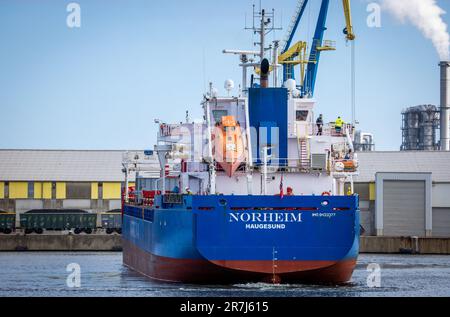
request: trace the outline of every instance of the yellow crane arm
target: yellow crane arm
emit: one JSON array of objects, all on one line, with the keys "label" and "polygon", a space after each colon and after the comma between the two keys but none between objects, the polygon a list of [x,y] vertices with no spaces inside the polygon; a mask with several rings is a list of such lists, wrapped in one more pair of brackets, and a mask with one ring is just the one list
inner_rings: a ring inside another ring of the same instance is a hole
[{"label": "yellow crane arm", "polygon": [[306,54],[307,44],[306,42],[299,41],[285,52],[278,57],[279,64],[285,62],[294,57],[301,55],[302,53]]},{"label": "yellow crane arm", "polygon": [[354,33],[352,21],[351,10],[350,0],[343,0],[343,4],[345,17],[346,23],[346,36],[347,40],[351,41],[355,40],[356,36]]}]

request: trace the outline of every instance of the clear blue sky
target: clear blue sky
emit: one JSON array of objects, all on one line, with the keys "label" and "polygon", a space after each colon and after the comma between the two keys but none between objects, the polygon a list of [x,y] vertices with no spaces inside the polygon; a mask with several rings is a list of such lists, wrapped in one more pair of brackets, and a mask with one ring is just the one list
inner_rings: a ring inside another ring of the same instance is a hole
[{"label": "clear blue sky", "polygon": [[[236,57],[220,54],[223,48],[252,48],[252,33],[242,31],[246,12],[250,15],[253,1],[233,0],[163,0],[81,0],[81,29],[69,29],[66,25],[66,6],[71,1],[55,0],[1,0],[0,5],[0,148],[75,149],[135,149],[152,148],[155,138],[154,117],[169,121],[183,121],[187,108],[194,117],[201,117],[200,101],[207,81],[212,81],[222,90],[224,80],[230,78],[239,83],[241,76]],[[401,143],[401,110],[407,106],[439,103],[439,59],[432,45],[413,27],[400,24],[384,13],[381,28],[369,29],[366,24],[368,0],[353,0],[353,17],[358,38],[357,47],[357,116],[362,130],[374,133],[378,150],[397,150]],[[329,121],[340,115],[350,120],[350,48],[346,46],[342,33],[344,19],[340,1],[332,1],[326,38],[337,41],[338,51],[323,54],[316,89],[319,110]],[[296,0],[263,0],[263,7],[277,9],[286,27],[296,5]],[[312,0],[311,9],[307,11],[297,39],[312,35],[320,1]],[[450,12],[450,1],[437,1],[446,11]],[[276,37],[282,37],[285,32],[278,32]]]}]

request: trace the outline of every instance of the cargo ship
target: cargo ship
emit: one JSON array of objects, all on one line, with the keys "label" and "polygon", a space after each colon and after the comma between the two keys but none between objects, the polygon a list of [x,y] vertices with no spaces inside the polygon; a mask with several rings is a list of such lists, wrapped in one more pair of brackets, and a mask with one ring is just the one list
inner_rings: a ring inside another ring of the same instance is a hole
[{"label": "cargo ship", "polygon": [[[224,53],[239,55],[243,76],[243,80],[236,95],[231,95],[235,85],[230,79],[225,82],[226,96],[221,96],[211,83],[201,102],[204,115],[203,120],[191,122],[188,113],[182,123],[170,124],[158,121],[158,141],[153,150],[146,151],[144,157],[125,155],[123,164],[126,177],[126,185],[123,192],[123,263],[129,268],[153,279],[168,282],[210,284],[258,282],[277,283],[344,283],[350,280],[358,258],[360,229],[358,196],[353,192],[353,177],[358,174],[358,161],[353,149],[354,125],[342,122],[340,118],[334,122],[326,123],[316,115],[313,91],[320,53],[328,46],[322,39],[328,2],[324,0],[310,56],[302,56],[305,46],[300,42],[279,54],[277,40],[268,49],[264,44],[269,31],[276,28],[273,24],[274,12],[254,11],[254,18],[261,23],[252,29],[261,36],[260,51],[224,50]],[[157,177],[150,173],[146,165],[154,157],[158,157],[159,167]],[[305,74],[298,84],[294,78],[295,65],[302,67],[301,75]],[[136,184],[130,187],[128,179],[131,173],[136,173]],[[300,1],[296,21],[301,15],[306,1]],[[277,78],[278,68],[283,68],[283,78]],[[273,58],[265,58],[269,49]]]}]

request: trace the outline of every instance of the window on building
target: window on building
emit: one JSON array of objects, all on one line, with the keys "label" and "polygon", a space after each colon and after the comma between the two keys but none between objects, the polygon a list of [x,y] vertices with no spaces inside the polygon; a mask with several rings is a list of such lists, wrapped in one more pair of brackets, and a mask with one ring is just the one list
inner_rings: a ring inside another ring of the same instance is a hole
[{"label": "window on building", "polygon": [[28,182],[28,198],[30,199],[34,199],[34,182]]},{"label": "window on building", "polygon": [[66,186],[66,199],[91,199],[91,183],[67,183]]},{"label": "window on building", "polygon": [[99,200],[103,199],[103,183],[98,183],[98,198]]},{"label": "window on building", "polygon": [[370,199],[370,184],[368,183],[355,183],[354,186],[354,191],[359,195],[359,199],[363,201],[369,201]]},{"label": "window on building", "polygon": [[52,192],[51,197],[52,199],[56,199],[56,184],[54,181],[52,184]]},{"label": "window on building", "polygon": [[5,182],[4,192],[4,196],[7,200],[9,197],[9,182]]}]

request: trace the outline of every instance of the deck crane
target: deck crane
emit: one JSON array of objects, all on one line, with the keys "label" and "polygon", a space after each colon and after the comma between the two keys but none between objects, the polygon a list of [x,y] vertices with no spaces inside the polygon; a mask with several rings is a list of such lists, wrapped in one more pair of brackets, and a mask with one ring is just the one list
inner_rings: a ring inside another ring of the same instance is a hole
[{"label": "deck crane", "polygon": [[[301,69],[301,91],[303,96],[313,96],[321,52],[326,51],[335,50],[335,43],[331,41],[324,41],[323,37],[326,30],[326,23],[329,7],[330,0],[322,0],[318,18],[309,56],[306,53],[307,42],[298,42],[291,47],[292,42],[297,29],[309,0],[299,0],[285,40],[283,50],[278,60],[283,66],[283,77],[284,81],[291,78],[295,78],[293,69],[295,65],[300,65]],[[350,0],[342,0],[343,4],[346,26],[344,32],[347,41],[354,41],[356,37],[353,28],[351,12]]]}]

